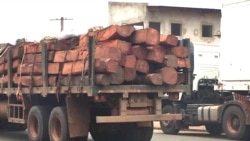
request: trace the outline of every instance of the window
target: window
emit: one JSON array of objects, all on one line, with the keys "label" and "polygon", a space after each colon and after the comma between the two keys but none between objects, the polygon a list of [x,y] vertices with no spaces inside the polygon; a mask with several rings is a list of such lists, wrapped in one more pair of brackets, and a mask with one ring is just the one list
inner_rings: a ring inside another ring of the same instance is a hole
[{"label": "window", "polygon": [[171,34],[177,36],[181,36],[182,34],[181,35],[182,29],[181,31],[182,27],[182,24],[178,23],[171,23]]},{"label": "window", "polygon": [[155,30],[159,31],[160,34],[160,22],[149,22],[149,27],[152,28],[157,29]]},{"label": "window", "polygon": [[212,37],[213,36],[212,33],[213,28],[212,25],[202,25],[202,37]]}]

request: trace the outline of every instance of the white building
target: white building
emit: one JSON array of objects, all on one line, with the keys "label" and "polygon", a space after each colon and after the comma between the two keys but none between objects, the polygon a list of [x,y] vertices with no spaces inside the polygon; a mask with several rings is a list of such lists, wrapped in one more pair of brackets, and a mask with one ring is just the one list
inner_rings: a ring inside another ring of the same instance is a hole
[{"label": "white building", "polygon": [[190,38],[193,42],[215,44],[219,44],[219,40],[218,36],[213,36],[220,34],[220,26],[221,12],[219,6],[215,7],[211,7],[209,6],[205,7],[201,5],[195,5],[190,3],[186,6],[182,4],[177,5],[169,4],[170,5],[155,2],[153,3],[138,3],[116,2],[109,2],[109,24],[131,24],[136,25],[142,28],[151,27],[155,28],[160,31],[161,34],[172,34],[177,36],[181,39],[182,38]]}]

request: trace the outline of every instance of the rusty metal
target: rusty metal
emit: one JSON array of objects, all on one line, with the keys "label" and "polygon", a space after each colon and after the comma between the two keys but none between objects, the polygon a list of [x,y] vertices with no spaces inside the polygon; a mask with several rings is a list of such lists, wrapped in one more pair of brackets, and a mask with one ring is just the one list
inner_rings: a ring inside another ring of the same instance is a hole
[{"label": "rusty metal", "polygon": [[9,117],[7,116],[8,110],[8,101],[6,100],[2,101],[0,103],[0,119],[3,120],[1,119],[6,119]]},{"label": "rusty metal", "polygon": [[45,43],[43,43],[42,46],[42,70],[43,68],[42,73],[43,82],[42,91],[42,96],[45,97],[47,96],[47,92],[48,80],[48,66],[47,53],[48,55],[47,47]]},{"label": "rusty metal", "polygon": [[70,96],[69,94],[66,99],[67,109],[68,121],[68,125],[69,133],[70,137],[78,137],[87,136],[89,131],[90,115],[90,108],[88,104],[88,99],[87,95],[79,96],[80,97],[74,96]]},{"label": "rusty metal", "polygon": [[153,106],[153,100],[148,98],[147,94],[130,94],[128,102],[128,107],[146,107]]},{"label": "rusty metal", "polygon": [[181,120],[182,118],[182,114],[162,114],[160,115],[136,115],[130,116],[132,115],[122,116],[97,116],[96,118],[96,122],[99,123],[115,123],[132,122],[136,122],[153,121],[170,120]]},{"label": "rusty metal", "polygon": [[7,61],[8,59],[7,67],[8,67],[7,71],[8,75],[8,90],[7,95],[10,96],[11,94],[12,82],[13,78],[12,80],[13,76],[12,65],[12,55],[10,51],[10,49],[8,49],[7,52]]}]

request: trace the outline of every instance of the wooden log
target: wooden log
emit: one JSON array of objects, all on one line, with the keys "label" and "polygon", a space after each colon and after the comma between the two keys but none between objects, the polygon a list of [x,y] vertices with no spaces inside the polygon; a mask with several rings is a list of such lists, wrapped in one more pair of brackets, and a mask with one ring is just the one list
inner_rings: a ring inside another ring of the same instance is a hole
[{"label": "wooden log", "polygon": [[11,48],[11,55],[12,59],[16,59],[24,57],[23,56],[24,50],[23,46],[14,46],[12,47]]},{"label": "wooden log", "polygon": [[78,60],[78,56],[79,52],[78,50],[67,50],[65,51],[55,51],[55,53],[54,57],[53,62],[67,62],[74,61]]},{"label": "wooden log", "polygon": [[132,54],[136,56],[137,59],[144,60],[147,58],[147,54],[148,52],[146,48],[144,46],[140,45],[136,45],[132,46]]},{"label": "wooden log", "polygon": [[150,73],[152,74],[147,74],[145,78],[145,83],[151,85],[162,85],[163,83],[162,77],[160,73]]},{"label": "wooden log", "polygon": [[174,85],[177,83],[177,75],[178,77],[177,72],[174,68],[169,67],[165,67],[161,69],[160,70],[161,76],[163,81],[165,84]]},{"label": "wooden log", "polygon": [[97,32],[95,37],[96,41],[101,42],[99,41],[104,41],[116,39],[126,38],[131,36],[131,35],[135,30],[134,26],[130,25],[111,25],[107,27],[103,29],[102,29]]},{"label": "wooden log", "polygon": [[117,72],[112,74],[110,74],[111,79],[110,83],[113,84],[114,84],[118,85],[123,83],[124,81],[124,69],[120,66],[119,65]]},{"label": "wooden log", "polygon": [[187,58],[189,54],[188,48],[183,46],[174,46],[176,47],[172,47],[171,50],[171,54],[172,54],[178,57],[183,58]]},{"label": "wooden log", "polygon": [[118,62],[121,60],[121,55],[122,57],[121,50],[120,52],[119,48],[113,47],[104,47],[100,45],[97,45],[95,49],[95,59],[105,59],[109,58]]},{"label": "wooden log", "polygon": [[71,75],[80,74],[83,72],[87,72],[88,70],[88,65],[87,63],[84,67],[84,64],[82,60],[78,60],[80,61],[71,62],[67,62],[63,63],[63,65],[62,74],[64,75],[73,74]]},{"label": "wooden log", "polygon": [[186,84],[186,78],[185,74],[181,73],[178,73],[177,83],[175,84]]},{"label": "wooden log", "polygon": [[49,51],[53,51],[58,50],[56,51],[63,50],[67,50],[73,48],[75,48],[76,44],[75,42],[75,44],[72,42],[66,40],[62,40],[53,39],[39,43],[31,43],[24,45],[24,47],[25,53],[29,54],[30,53],[40,53],[42,52],[42,48],[43,42],[46,46],[46,49]]},{"label": "wooden log", "polygon": [[[41,64],[42,60],[42,54],[40,53],[38,54],[26,54],[22,57],[25,57],[23,59],[23,63],[39,63],[40,62]],[[47,56],[47,60],[48,62],[52,62],[54,57],[54,52],[53,51],[49,51]]]},{"label": "wooden log", "polygon": [[149,72],[149,63],[145,60],[137,60],[136,63],[136,71],[143,73],[145,73],[145,74]]},{"label": "wooden log", "polygon": [[135,79],[136,77],[136,69],[134,68],[124,68],[124,80],[127,81],[131,81]]},{"label": "wooden log", "polygon": [[[15,84],[19,84],[19,83],[23,86],[41,86],[43,85],[43,81],[44,81],[42,78],[42,76],[18,76],[16,73],[13,77],[13,81]],[[48,81],[49,86],[55,86],[56,84],[56,76],[49,76],[47,81]]]},{"label": "wooden log", "polygon": [[[25,64],[20,64],[17,71],[19,73],[17,74],[30,75],[31,73],[35,75],[39,75],[42,74],[42,63],[36,63],[32,64],[24,63]],[[58,74],[59,72],[59,63],[48,63],[48,74]]]},{"label": "wooden log", "polygon": [[[17,59],[15,60],[13,60],[11,70],[14,71],[17,69],[21,61],[22,60]],[[5,62],[7,63],[0,64],[0,73],[6,73],[8,69],[8,65],[6,64],[9,62]]]},{"label": "wooden log", "polygon": [[164,45],[177,46],[178,42],[178,38],[175,36],[170,34],[168,35],[161,35],[160,38],[160,44]]},{"label": "wooden log", "polygon": [[147,58],[145,58],[149,61],[150,61],[157,63],[161,63],[159,64],[163,63],[165,55],[165,53],[161,46],[157,46],[159,47],[154,47],[150,50],[148,51]]},{"label": "wooden log", "polygon": [[59,85],[66,86],[70,86],[68,85],[73,86],[85,86],[89,85],[88,78],[88,76],[84,75],[85,76],[80,76],[76,75],[78,76],[70,76],[72,77],[66,76],[62,76],[60,80],[58,80]]},{"label": "wooden log", "polygon": [[89,39],[87,34],[84,34],[80,36],[79,43],[79,47],[86,47],[87,48],[89,43]]},{"label": "wooden log", "polygon": [[178,58],[174,55],[165,55],[163,63],[165,66],[170,67],[177,68],[178,66]]},{"label": "wooden log", "polygon": [[191,68],[191,66],[189,58],[177,58],[177,67],[182,68]]},{"label": "wooden log", "polygon": [[96,43],[102,46],[103,47],[115,47],[119,48],[119,49],[121,53],[121,54],[128,55],[126,54],[131,54],[131,43],[117,39],[113,40],[110,40],[102,42]]},{"label": "wooden log", "polygon": [[111,78],[109,74],[96,74],[95,77],[95,83],[96,85],[100,85],[105,86],[110,85]]},{"label": "wooden log", "polygon": [[133,33],[131,37],[131,42],[134,44],[139,44],[154,45],[158,45],[160,41],[160,35],[158,31],[156,29],[152,28],[147,28],[143,29],[137,30],[134,32]]},{"label": "wooden log", "polygon": [[105,73],[116,73],[118,69],[118,65],[119,65],[117,61],[111,60],[113,59],[107,58],[109,59],[96,59],[95,62],[95,70],[96,72]]},{"label": "wooden log", "polygon": [[133,55],[127,55],[122,58],[124,60],[121,61],[121,65],[127,68],[135,68],[136,66],[136,62],[137,60],[135,56]]}]

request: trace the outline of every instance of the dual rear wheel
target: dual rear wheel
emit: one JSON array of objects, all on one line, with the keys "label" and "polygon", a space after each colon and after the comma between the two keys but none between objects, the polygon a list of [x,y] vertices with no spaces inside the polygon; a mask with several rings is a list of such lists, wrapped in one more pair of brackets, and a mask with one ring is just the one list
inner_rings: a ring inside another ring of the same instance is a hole
[{"label": "dual rear wheel", "polygon": [[87,137],[83,137],[71,139],[69,137],[68,130],[67,117],[66,108],[64,107],[57,107],[53,108],[51,112],[43,106],[33,106],[30,110],[28,116],[27,125],[29,140],[32,141],[70,141],[76,141],[80,140],[82,141],[86,140],[87,141]]}]

